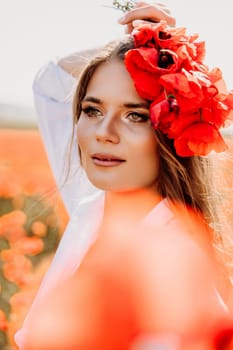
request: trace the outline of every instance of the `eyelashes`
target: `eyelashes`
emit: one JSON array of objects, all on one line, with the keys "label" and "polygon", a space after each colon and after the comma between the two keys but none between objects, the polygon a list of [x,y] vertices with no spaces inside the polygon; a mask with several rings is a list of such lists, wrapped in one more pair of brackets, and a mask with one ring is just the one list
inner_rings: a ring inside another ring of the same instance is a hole
[{"label": "eyelashes", "polygon": [[[137,112],[133,111],[127,112],[124,118],[130,122],[135,123],[140,123],[147,122],[150,118],[148,114],[144,113]],[[82,113],[83,113],[88,117],[93,118],[104,117],[104,113],[103,113],[97,108],[93,106],[86,106],[81,108]]]},{"label": "eyelashes", "polygon": [[98,109],[91,106],[86,106],[88,107],[82,107],[81,111],[89,117],[97,117],[102,115],[100,111]]},{"label": "eyelashes", "polygon": [[147,122],[149,120],[149,116],[145,114],[136,112],[132,112],[128,114],[128,119],[129,119],[133,122],[138,123]]}]

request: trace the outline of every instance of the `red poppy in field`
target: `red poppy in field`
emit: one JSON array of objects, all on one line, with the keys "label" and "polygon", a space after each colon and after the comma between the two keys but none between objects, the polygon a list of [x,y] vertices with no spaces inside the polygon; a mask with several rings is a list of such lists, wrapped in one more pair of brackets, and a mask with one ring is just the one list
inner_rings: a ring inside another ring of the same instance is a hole
[{"label": "red poppy in field", "polygon": [[[48,228],[43,222],[39,221],[34,221],[31,226],[31,230],[33,234],[39,237],[45,237],[47,233]],[[55,215],[50,215],[49,219],[48,217],[47,219],[47,223],[52,223],[52,218],[55,216],[54,220],[55,224],[57,219]]]},{"label": "red poppy in field", "polygon": [[23,227],[26,222],[27,218],[25,213],[23,211],[19,210],[14,210],[0,217],[0,236],[4,236],[11,243],[13,243],[25,235],[25,231],[24,227]]},{"label": "red poppy in field", "polygon": [[15,247],[17,249],[23,254],[29,255],[33,256],[38,254],[41,253],[44,247],[44,244],[40,237],[30,237],[26,236],[24,237],[23,237],[16,242]]},{"label": "red poppy in field", "polygon": [[1,309],[0,311],[0,333],[1,331],[5,332],[8,328],[8,324],[5,314]]},{"label": "red poppy in field", "polygon": [[18,252],[18,251],[11,249],[9,254],[8,255],[6,250],[1,253],[1,257],[4,263],[2,268],[5,278],[12,282],[21,287],[28,283],[29,275],[31,271],[32,267],[32,264],[28,258]]}]

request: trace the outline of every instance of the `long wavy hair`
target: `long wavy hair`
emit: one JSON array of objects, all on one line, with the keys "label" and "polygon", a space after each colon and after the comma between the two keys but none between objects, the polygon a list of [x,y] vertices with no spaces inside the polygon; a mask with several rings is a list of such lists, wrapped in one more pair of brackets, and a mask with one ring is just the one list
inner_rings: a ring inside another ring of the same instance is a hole
[{"label": "long wavy hair", "polygon": [[[221,251],[221,260],[227,256],[223,248],[222,229],[218,215],[216,198],[213,194],[213,170],[216,165],[216,161],[211,157],[202,157],[198,156],[186,157],[181,157],[177,155],[172,140],[158,130],[155,130],[155,136],[157,140],[159,161],[159,170],[157,178],[156,176],[157,189],[160,195],[168,200],[172,204],[180,204],[185,208],[191,208],[194,212],[199,214],[203,220],[204,224],[212,229],[205,231],[210,233],[210,239],[217,252]],[[86,94],[87,88],[90,81],[97,68],[102,65],[113,60],[117,60],[124,61],[125,53],[134,47],[133,40],[127,36],[126,40],[110,42],[98,55],[88,62],[81,75],[73,99],[73,135],[72,140],[74,139],[75,127],[80,117],[82,102]],[[232,263],[232,253],[230,257]]]}]

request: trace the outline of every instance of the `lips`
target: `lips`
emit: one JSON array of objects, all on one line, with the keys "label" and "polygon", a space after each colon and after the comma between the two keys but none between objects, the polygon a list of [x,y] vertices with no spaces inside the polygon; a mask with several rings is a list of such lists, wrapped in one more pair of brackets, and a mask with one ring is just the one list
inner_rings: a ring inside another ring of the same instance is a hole
[{"label": "lips", "polygon": [[115,166],[122,164],[125,160],[117,156],[111,154],[101,153],[96,153],[91,156],[95,165],[108,167]]}]

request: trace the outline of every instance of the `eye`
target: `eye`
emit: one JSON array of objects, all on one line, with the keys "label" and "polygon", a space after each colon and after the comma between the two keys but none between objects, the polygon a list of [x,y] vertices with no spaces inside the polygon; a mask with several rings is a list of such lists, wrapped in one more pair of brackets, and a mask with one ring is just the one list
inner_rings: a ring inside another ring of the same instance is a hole
[{"label": "eye", "polygon": [[149,118],[149,115],[141,113],[133,112],[132,112],[128,114],[127,119],[128,119],[133,122],[136,123],[140,123],[147,122]]},{"label": "eye", "polygon": [[102,113],[96,108],[92,106],[88,106],[86,107],[82,107],[82,112],[88,116],[89,117],[97,117],[102,115]]}]

